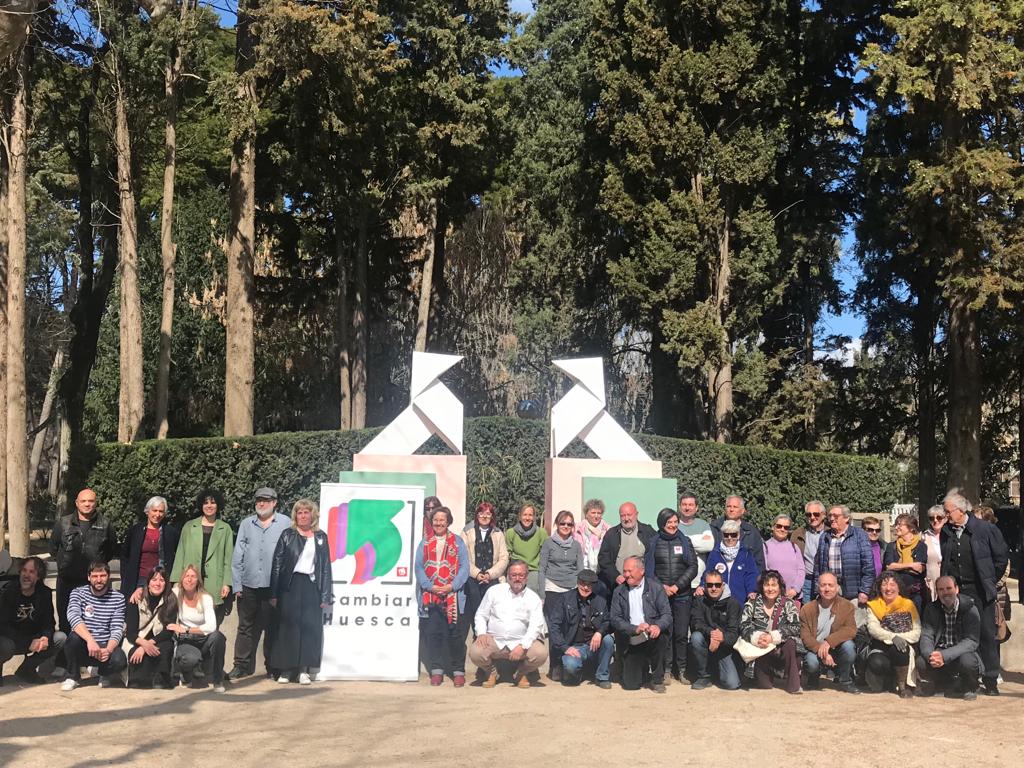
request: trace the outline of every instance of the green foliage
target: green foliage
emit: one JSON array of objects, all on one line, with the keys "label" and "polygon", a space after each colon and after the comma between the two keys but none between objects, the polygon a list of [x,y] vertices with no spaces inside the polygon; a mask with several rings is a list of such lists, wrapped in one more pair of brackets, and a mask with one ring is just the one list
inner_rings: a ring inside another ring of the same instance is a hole
[{"label": "green foliage", "polygon": [[[376,429],[348,432],[281,433],[232,440],[216,438],[145,441],[130,446],[110,443],[99,445],[86,483],[96,490],[102,508],[115,519],[121,531],[137,519],[148,496],[159,494],[168,498],[171,519],[179,524],[195,515],[194,497],[204,485],[221,488],[227,500],[225,518],[233,524],[252,511],[252,492],[261,485],[274,486],[285,509],[299,497],[319,498],[319,484],[336,480],[338,471],[351,469],[351,457],[376,434]],[[746,497],[749,518],[764,530],[780,511],[802,516],[802,503],[812,498],[849,505],[856,511],[883,511],[899,499],[901,477],[894,463],[881,459],[736,446],[650,436],[637,437],[653,458],[663,462],[663,476],[678,478],[680,488],[694,491],[702,502],[704,515],[717,518],[726,495],[734,492]],[[548,422],[492,417],[466,420],[465,450],[468,457],[467,508],[487,499],[498,507],[501,524],[510,526],[521,503],[540,503],[543,497]],[[577,440],[565,454],[585,458],[590,452]]]}]

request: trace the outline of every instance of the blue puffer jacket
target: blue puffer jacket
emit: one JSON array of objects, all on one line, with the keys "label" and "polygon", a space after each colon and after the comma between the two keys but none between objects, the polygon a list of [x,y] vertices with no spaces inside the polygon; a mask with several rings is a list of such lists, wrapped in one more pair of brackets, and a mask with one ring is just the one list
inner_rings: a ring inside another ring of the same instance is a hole
[{"label": "blue puffer jacket", "polygon": [[730,571],[720,551],[717,547],[708,554],[705,574],[713,570],[719,572],[729,587],[730,595],[742,604],[746,601],[749,594],[757,592],[757,582],[760,572],[752,552],[745,546],[741,545],[737,556]]},{"label": "blue puffer jacket", "polygon": [[[840,587],[842,596],[848,599],[856,599],[859,593],[870,594],[875,575],[873,555],[870,542],[866,534],[861,528],[850,525],[846,537],[840,546],[842,568]],[[834,537],[832,531],[827,529],[820,539],[815,561],[812,586],[813,596],[817,595],[818,576],[822,573],[831,571],[829,564],[829,548]]]}]

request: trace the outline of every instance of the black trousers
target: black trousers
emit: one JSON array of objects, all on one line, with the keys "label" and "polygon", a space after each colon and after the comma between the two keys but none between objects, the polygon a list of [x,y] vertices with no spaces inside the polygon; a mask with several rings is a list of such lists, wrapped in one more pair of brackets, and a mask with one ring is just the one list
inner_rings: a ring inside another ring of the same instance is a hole
[{"label": "black trousers", "polygon": [[320,606],[320,596],[315,584],[304,574],[296,573],[292,577],[289,589],[282,593],[278,601],[278,625],[270,660],[274,669],[281,672],[320,667],[323,647],[323,611]]},{"label": "black trousers", "polygon": [[196,675],[196,670],[201,667],[206,680],[211,680],[215,684],[222,683],[224,672],[223,668],[226,644],[226,638],[219,630],[215,630],[201,639],[198,645],[190,642],[177,641],[174,652],[174,660],[177,671],[183,675],[187,682],[193,679]]},{"label": "black trousers", "polygon": [[88,654],[88,647],[86,641],[76,634],[72,633],[66,641],[64,648],[66,676],[78,680],[80,676],[80,669],[83,664],[87,666],[97,665],[100,675],[105,676],[117,674],[124,670],[128,666],[127,658],[123,650],[119,646],[111,653],[106,662],[98,662]]},{"label": "black trousers", "polygon": [[980,616],[980,633],[978,653],[982,663],[982,676],[988,685],[994,685],[1001,672],[1000,645],[997,638],[996,601],[984,602],[979,596],[976,601]]},{"label": "black trousers", "polygon": [[628,637],[624,636],[621,642],[622,652],[622,687],[626,690],[639,690],[642,686],[645,673],[650,672],[650,683],[655,684],[664,683],[664,659],[667,634],[663,632],[655,639],[649,639],[643,643],[634,645],[629,643]]},{"label": "black trousers", "polygon": [[458,621],[452,624],[448,623],[447,616],[443,606],[431,604],[427,608],[427,616],[420,619],[420,630],[425,639],[424,658],[429,674],[465,674],[466,640]]},{"label": "black trousers", "polygon": [[499,582],[492,581],[482,585],[474,579],[470,578],[465,585],[464,591],[466,596],[465,609],[458,619],[462,628],[462,635],[465,640],[473,630],[475,615],[487,590]]},{"label": "black trousers", "polygon": [[[575,599],[578,593],[574,590],[561,593],[548,591],[544,592],[543,614],[548,627],[552,625],[555,618],[561,614],[563,601],[570,598]],[[552,645],[549,636],[549,670],[553,672],[562,668],[562,654],[565,649],[557,649]]]},{"label": "black trousers", "polygon": [[[128,670],[128,687],[148,687],[152,685],[170,685],[171,664],[174,652],[174,640],[169,636],[166,640],[158,641],[157,646],[160,652],[160,656],[152,657],[145,653],[139,663],[131,663],[130,658],[139,646],[133,645],[128,654],[129,663]],[[160,677],[159,682],[154,678]]]},{"label": "black trousers", "polygon": [[63,635],[57,632],[55,637],[44,651],[29,654],[29,648],[35,637],[0,634],[0,673],[2,673],[2,666],[15,655],[24,653],[25,657],[18,670],[35,671],[46,660],[61,652],[65,641]]},{"label": "black trousers", "polygon": [[692,602],[691,596],[673,597],[669,599],[673,621],[665,647],[664,667],[667,673],[683,677],[686,671],[688,647],[688,636]]},{"label": "black trousers", "polygon": [[256,654],[262,634],[264,663],[268,672],[274,671],[270,661],[276,633],[277,613],[270,603],[271,596],[270,587],[260,588],[243,587],[240,597],[235,603],[238,616],[238,625],[234,650],[234,667],[251,674],[256,671]]},{"label": "black trousers", "polygon": [[71,579],[58,575],[56,583],[56,602],[58,625],[58,629],[68,635],[70,640],[71,632],[67,614],[71,591],[78,587],[88,585],[87,579],[79,580],[75,579]]}]

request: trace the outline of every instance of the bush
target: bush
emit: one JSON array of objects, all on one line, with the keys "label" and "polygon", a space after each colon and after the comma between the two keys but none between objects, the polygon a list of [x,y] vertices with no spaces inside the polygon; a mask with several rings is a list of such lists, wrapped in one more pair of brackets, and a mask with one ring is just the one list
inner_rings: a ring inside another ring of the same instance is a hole
[{"label": "bush", "polygon": [[[233,525],[253,511],[253,490],[266,484],[277,489],[283,512],[299,497],[319,498],[319,483],[336,480],[339,471],[352,469],[352,454],[364,447],[379,430],[279,433],[243,438],[196,438],[141,442],[133,445],[100,444],[92,454],[87,483],[96,490],[102,509],[115,520],[121,532],[139,519],[146,500],[154,494],[168,498],[170,520],[179,525],[197,514],[195,496],[205,485],[220,488],[226,496],[225,519]],[[679,480],[679,488],[694,491],[702,505],[702,514],[709,519],[719,516],[726,494],[737,493],[747,500],[748,518],[764,531],[775,514],[786,512],[803,521],[803,503],[810,498],[849,505],[854,511],[884,511],[899,499],[900,476],[896,463],[876,458],[788,451],[641,435],[636,438],[652,457],[663,461],[663,475]],[[466,419],[464,444],[468,460],[467,510],[486,498],[498,507],[501,525],[510,526],[522,502],[542,503],[544,495],[544,466],[548,451],[548,422],[496,417]],[[594,455],[577,440],[562,455],[580,457]],[[435,438],[424,447],[424,453],[447,451]],[[608,519],[614,523],[618,516],[610,509]]]}]

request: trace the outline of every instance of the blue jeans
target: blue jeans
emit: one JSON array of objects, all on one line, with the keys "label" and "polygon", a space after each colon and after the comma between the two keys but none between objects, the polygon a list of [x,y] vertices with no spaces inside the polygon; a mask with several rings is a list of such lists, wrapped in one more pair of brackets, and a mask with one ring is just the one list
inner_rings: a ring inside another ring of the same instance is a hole
[{"label": "blue jeans", "polygon": [[[856,654],[855,646],[853,640],[848,640],[831,649],[831,653],[835,662],[838,675],[838,682],[843,683],[852,682],[852,668]],[[804,669],[809,680],[816,680],[820,677],[822,664],[816,653],[807,651],[804,658]]]},{"label": "blue jeans", "polygon": [[717,663],[718,681],[721,687],[728,690],[737,690],[740,686],[740,677],[732,648],[720,646],[713,654],[709,648],[709,640],[702,632],[691,632],[689,644],[696,664],[696,679],[710,679],[709,668],[709,662],[713,660]]},{"label": "blue jeans", "polygon": [[614,636],[610,633],[603,637],[597,652],[591,651],[589,644],[578,644],[571,646],[579,651],[579,656],[571,656],[564,653],[561,658],[563,670],[563,683],[578,683],[582,676],[584,667],[596,662],[595,680],[600,681],[609,681],[610,677],[609,667],[614,653]]},{"label": "blue jeans", "polygon": [[802,604],[805,605],[811,601],[811,594],[813,583],[813,579],[811,575],[805,575],[802,591]]}]

